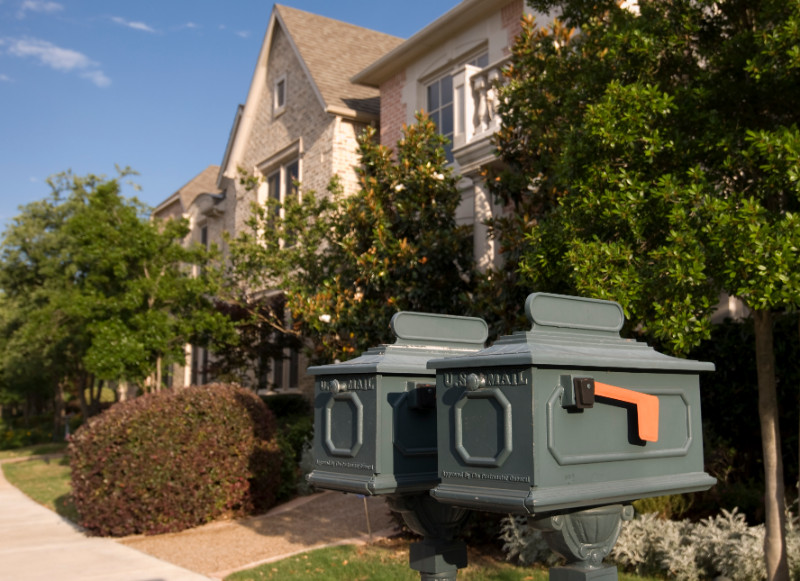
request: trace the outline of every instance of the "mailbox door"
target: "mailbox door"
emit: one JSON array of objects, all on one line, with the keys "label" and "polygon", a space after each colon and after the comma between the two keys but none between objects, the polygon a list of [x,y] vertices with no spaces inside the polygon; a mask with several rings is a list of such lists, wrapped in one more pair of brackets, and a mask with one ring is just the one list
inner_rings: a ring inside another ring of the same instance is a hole
[{"label": "mailbox door", "polygon": [[[577,503],[597,502],[599,498],[610,500],[631,500],[642,497],[707,489],[715,481],[704,473],[699,381],[696,374],[537,369],[534,373],[535,396],[534,437],[541,445],[537,447],[535,487],[530,502],[534,510],[550,510]],[[565,404],[565,398],[575,400],[566,391],[575,388],[574,378],[583,378],[658,398],[656,415],[649,414],[632,403],[609,397],[596,397],[591,407],[581,409]]]},{"label": "mailbox door", "polygon": [[376,488],[386,492],[406,492],[428,490],[438,483],[437,471],[435,378],[431,376],[402,376],[382,376],[385,388],[381,402],[378,442],[378,452]]},{"label": "mailbox door", "polygon": [[[364,494],[384,494],[428,490],[437,484],[436,421],[433,376],[397,376],[377,374],[321,376],[317,379],[315,402],[314,469],[310,481],[324,488]],[[427,399],[425,389],[430,388],[432,397]]]},{"label": "mailbox door", "polygon": [[377,399],[380,392],[380,377],[373,374],[359,375],[334,375],[318,377],[316,382],[314,409],[315,429],[313,450],[315,463],[311,480],[326,488],[362,493],[368,492],[368,484],[377,470],[376,445],[375,436],[378,430]]},{"label": "mailbox door", "polygon": [[[437,498],[463,506],[501,512],[524,512],[524,501],[534,481],[534,450],[532,376],[530,368],[517,367],[513,368],[485,368],[445,370],[437,374],[437,403],[439,446],[439,474],[442,483],[432,494]],[[477,496],[482,497],[477,505],[470,501]],[[474,386],[476,378],[482,385]]]}]

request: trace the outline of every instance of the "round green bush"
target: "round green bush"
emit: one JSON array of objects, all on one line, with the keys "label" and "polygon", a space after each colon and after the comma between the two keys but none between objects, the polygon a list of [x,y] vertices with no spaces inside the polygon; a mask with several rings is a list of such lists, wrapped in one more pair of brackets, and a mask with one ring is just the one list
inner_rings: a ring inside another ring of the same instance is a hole
[{"label": "round green bush", "polygon": [[80,524],[93,534],[105,536],[174,532],[209,522],[221,517],[234,517],[261,512],[273,505],[279,488],[282,457],[276,438],[275,418],[258,397],[248,391],[228,385],[215,384],[146,395],[114,406],[86,423],[72,437],[69,447],[74,502],[80,516]]}]

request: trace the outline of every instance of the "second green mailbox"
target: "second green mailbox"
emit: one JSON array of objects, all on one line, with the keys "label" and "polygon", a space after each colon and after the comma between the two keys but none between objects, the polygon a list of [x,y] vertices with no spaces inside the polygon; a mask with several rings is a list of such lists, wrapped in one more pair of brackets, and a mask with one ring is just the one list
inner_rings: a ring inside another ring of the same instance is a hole
[{"label": "second green mailbox", "polygon": [[476,352],[484,346],[488,330],[483,319],[400,311],[391,319],[390,326],[397,339],[395,343],[371,348],[355,359],[339,363],[309,368],[308,372],[315,376],[315,430],[313,452],[315,465],[308,481],[322,488],[364,494],[401,494],[428,490],[437,484],[437,447],[435,373],[426,366],[429,359],[457,356]]},{"label": "second green mailbox", "polygon": [[644,497],[706,490],[716,481],[704,472],[698,372],[714,370],[713,364],[666,356],[635,340],[621,339],[619,333],[625,319],[621,307],[614,302],[539,293],[528,296],[525,307],[532,329],[501,338],[491,347],[465,356],[430,360],[428,366],[436,371],[439,483],[431,492],[438,501],[468,508],[532,515],[628,501]]}]

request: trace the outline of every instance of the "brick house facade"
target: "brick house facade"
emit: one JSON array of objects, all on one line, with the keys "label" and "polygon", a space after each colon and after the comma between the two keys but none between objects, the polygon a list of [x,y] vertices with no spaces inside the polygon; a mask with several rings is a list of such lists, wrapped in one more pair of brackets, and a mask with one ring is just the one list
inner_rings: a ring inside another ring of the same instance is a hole
[{"label": "brick house facade", "polygon": [[[190,219],[190,240],[209,244],[214,242],[225,252],[223,231],[234,235],[244,228],[253,204],[262,204],[270,197],[281,200],[290,195],[325,195],[330,178],[338,174],[345,194],[356,192],[358,185],[355,169],[358,163],[357,138],[367,125],[379,123],[379,90],[350,82],[353,75],[401,43],[402,39],[277,4],[273,9],[245,104],[238,108],[222,163],[216,170],[212,186],[208,186],[209,168],[201,174],[205,193],[181,197],[180,190],[157,207],[153,214],[157,218],[181,215]],[[270,389],[297,391],[308,394],[313,390],[313,382],[304,372],[306,365],[301,353],[287,351],[283,360],[272,361],[269,383]],[[187,364],[172,371],[173,385],[183,385],[211,380],[202,370],[210,355],[187,345]],[[260,187],[248,191],[239,183],[240,169],[260,179]],[[281,291],[277,289],[260,289],[265,293]],[[299,191],[292,185],[300,181]]]},{"label": "brick house facade", "polygon": [[[460,223],[473,226],[474,257],[479,268],[485,268],[497,260],[497,252],[484,221],[503,210],[494,204],[482,179],[482,170],[497,160],[490,138],[500,125],[494,110],[492,83],[501,78],[500,70],[508,61],[512,44],[520,31],[522,14],[530,12],[522,0],[464,0],[454,8],[356,75],[353,80],[381,90],[381,143],[388,146],[395,144],[403,124],[412,122],[417,111],[425,111],[438,122],[440,129],[452,142],[451,158],[455,175],[461,175],[459,186],[463,198],[456,217]],[[538,17],[539,22],[547,22],[546,18]]]}]

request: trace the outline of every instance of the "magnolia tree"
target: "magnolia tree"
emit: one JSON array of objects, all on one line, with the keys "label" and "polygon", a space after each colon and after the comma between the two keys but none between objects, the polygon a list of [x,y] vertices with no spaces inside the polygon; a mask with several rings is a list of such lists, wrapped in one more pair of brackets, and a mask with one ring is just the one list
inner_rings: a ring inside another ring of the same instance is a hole
[{"label": "magnolia tree", "polygon": [[784,533],[784,488],[772,329],[773,317],[800,304],[800,221],[796,213],[800,206],[800,112],[796,105],[800,96],[800,6],[797,2],[729,0],[665,0],[619,3],[614,0],[532,0],[534,9],[559,16],[553,25],[542,29],[529,19],[517,43],[500,97],[503,126],[496,142],[507,169],[490,180],[498,196],[515,212],[493,224],[494,234],[520,259],[507,261],[506,271],[489,275],[518,278],[522,286],[617,300],[623,305],[632,331],[648,333],[674,354],[684,354],[709,334],[711,313],[721,291],[741,299],[754,320],[758,379],[758,412],[760,417],[766,488],[766,562],[769,579],[788,579]]},{"label": "magnolia tree", "polygon": [[[285,294],[288,317],[267,316],[261,319],[264,325],[308,339],[313,348],[312,361],[321,362],[347,359],[374,345],[392,340],[388,323],[394,313],[401,310],[462,314],[468,303],[472,272],[471,232],[455,223],[455,211],[461,199],[444,154],[443,140],[430,120],[420,115],[415,125],[408,126],[394,151],[376,144],[375,130],[369,127],[359,140],[359,192],[344,197],[337,180],[333,180],[326,196],[303,191],[300,199],[292,198],[281,208],[273,201],[254,209],[249,230],[230,243],[229,299],[247,308],[254,297],[264,294],[264,289],[280,289]],[[247,187],[257,187],[257,180],[245,177]]]}]

